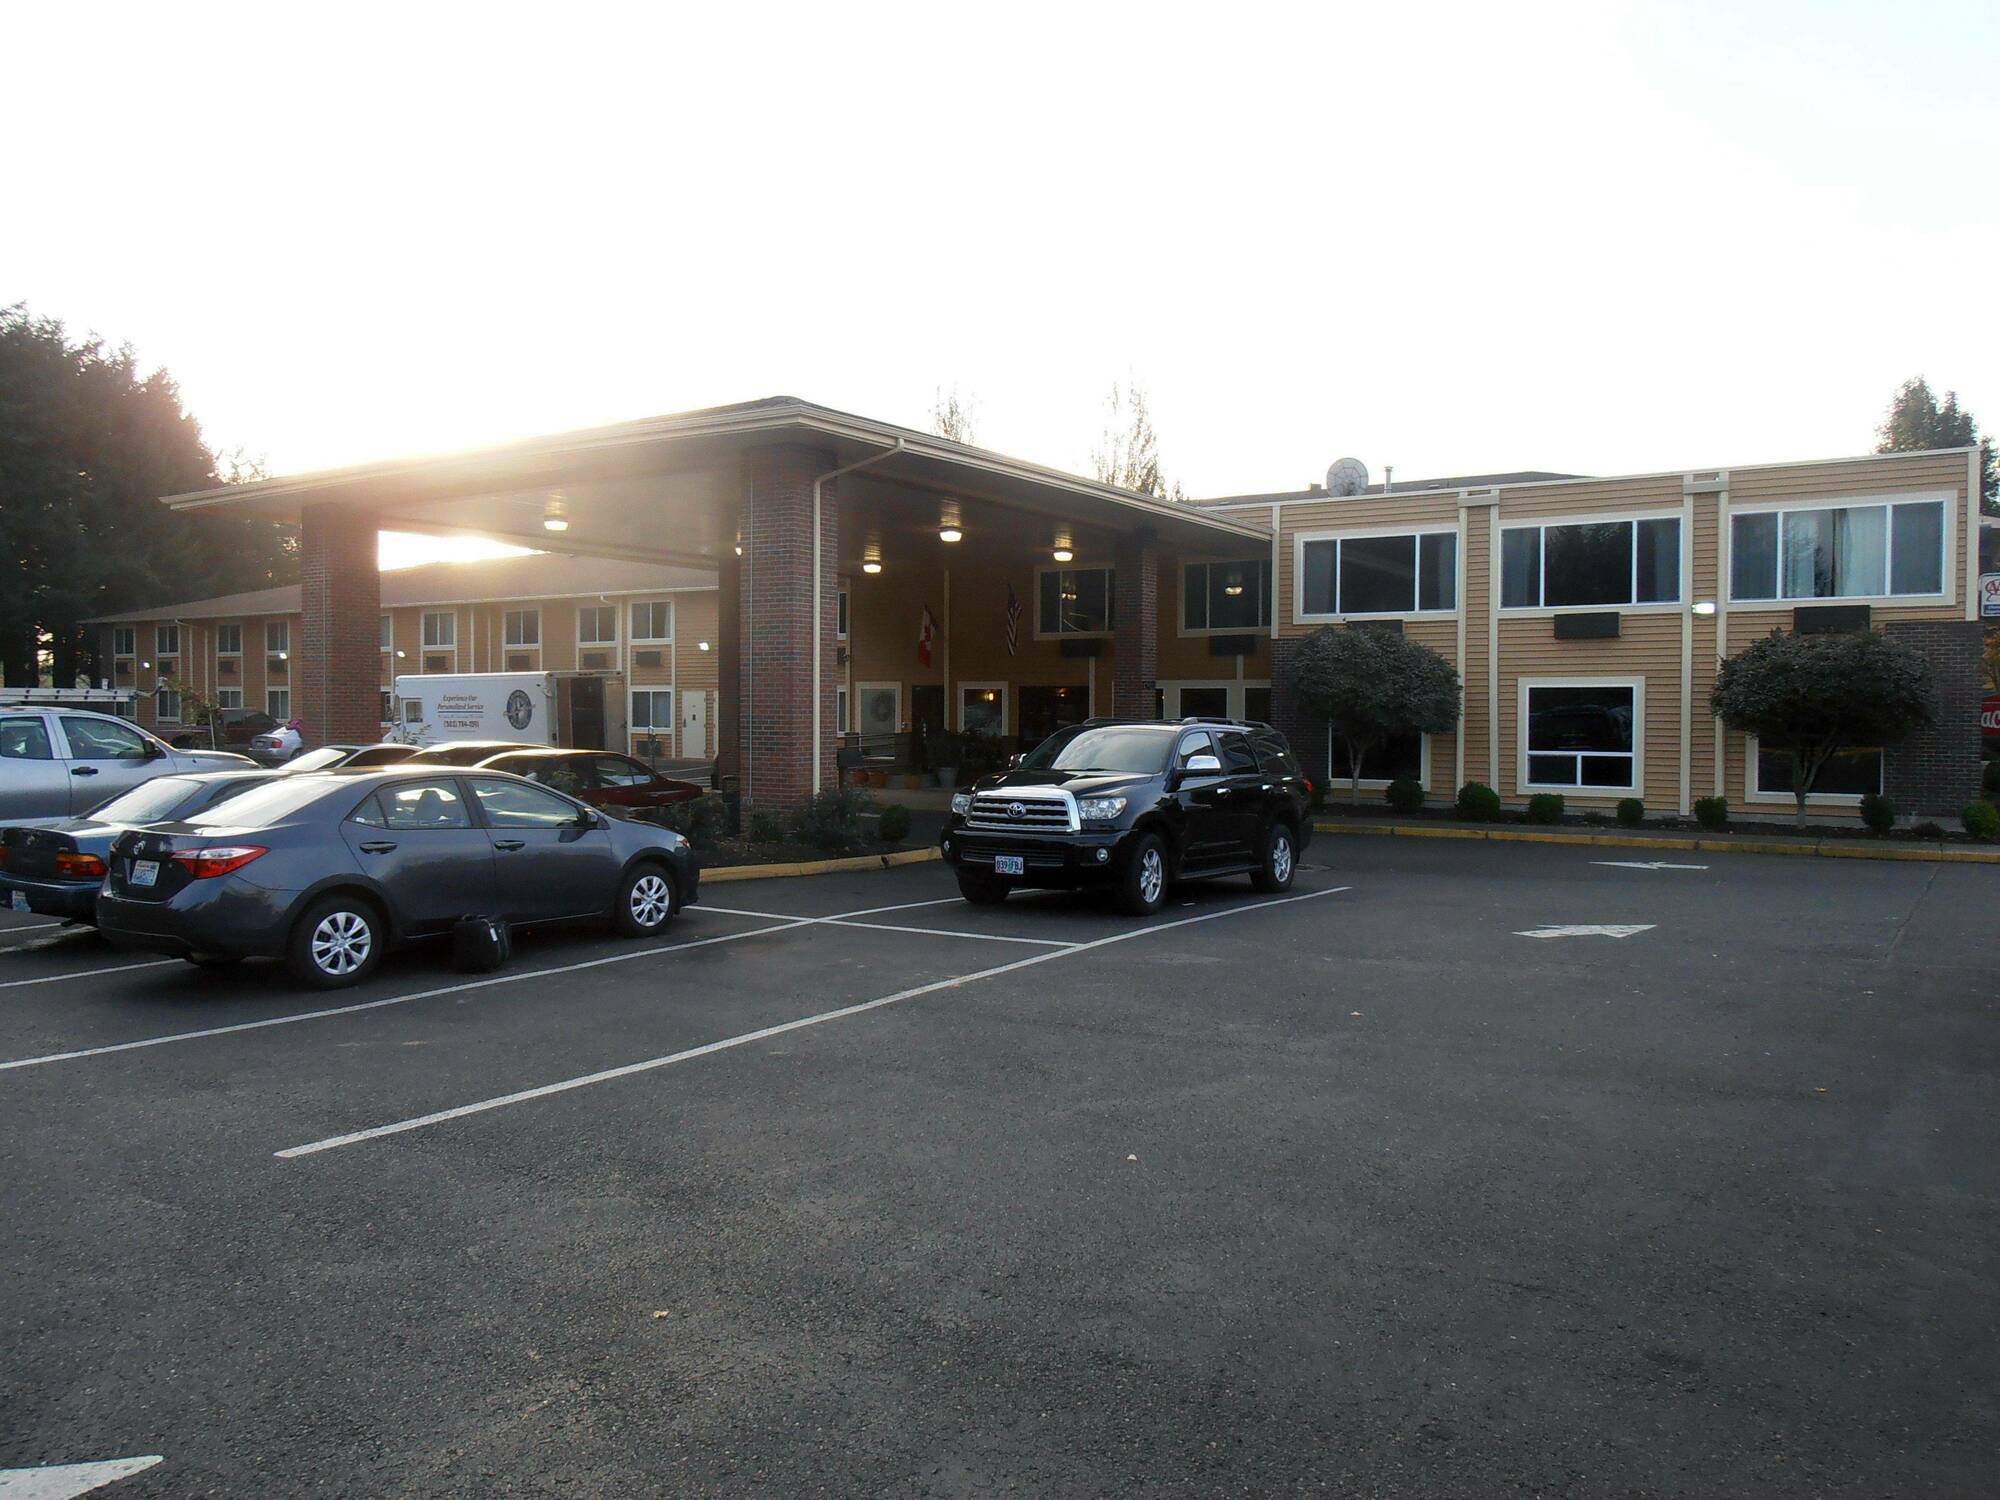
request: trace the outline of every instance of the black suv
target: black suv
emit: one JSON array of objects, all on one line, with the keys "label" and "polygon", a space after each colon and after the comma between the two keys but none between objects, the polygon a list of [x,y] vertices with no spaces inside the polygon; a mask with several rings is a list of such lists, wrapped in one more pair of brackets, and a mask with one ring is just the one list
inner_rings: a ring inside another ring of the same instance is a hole
[{"label": "black suv", "polygon": [[973,904],[999,903],[1013,887],[1111,886],[1125,911],[1141,915],[1159,910],[1171,880],[1247,873],[1262,892],[1287,890],[1310,834],[1310,788],[1283,736],[1264,723],[1199,717],[1170,723],[1097,719],[1057,732],[1001,773],[986,777],[953,797],[950,821],[940,840],[943,857],[955,866],[961,893]]}]

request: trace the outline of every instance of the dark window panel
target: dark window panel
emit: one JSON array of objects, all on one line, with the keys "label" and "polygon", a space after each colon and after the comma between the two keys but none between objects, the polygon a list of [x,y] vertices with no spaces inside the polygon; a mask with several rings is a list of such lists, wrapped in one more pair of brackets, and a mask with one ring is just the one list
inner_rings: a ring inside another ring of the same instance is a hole
[{"label": "dark window panel", "polygon": [[1413,611],[1415,604],[1415,536],[1352,538],[1342,539],[1340,557],[1339,608],[1343,615]]},{"label": "dark window panel", "polygon": [[1630,603],[1633,527],[1631,522],[1608,522],[1545,527],[1543,604],[1550,608]]},{"label": "dark window panel", "polygon": [[1453,533],[1434,533],[1421,536],[1419,542],[1421,558],[1418,606],[1419,610],[1451,610],[1457,607],[1457,536]]},{"label": "dark window panel", "polygon": [[1334,583],[1337,543],[1333,541],[1307,542],[1303,548],[1303,567],[1302,594],[1305,614],[1331,614],[1335,612]]},{"label": "dark window panel", "polygon": [[1677,516],[1644,520],[1637,524],[1637,603],[1676,602],[1680,597],[1681,555],[1680,520]]},{"label": "dark window panel", "polygon": [[1894,506],[1891,592],[1901,594],[1926,594],[1942,592],[1942,547],[1944,531],[1944,507],[1940,501]]},{"label": "dark window panel", "polygon": [[1540,604],[1540,569],[1539,532],[1536,527],[1506,529],[1502,533],[1502,607],[1534,607]]}]

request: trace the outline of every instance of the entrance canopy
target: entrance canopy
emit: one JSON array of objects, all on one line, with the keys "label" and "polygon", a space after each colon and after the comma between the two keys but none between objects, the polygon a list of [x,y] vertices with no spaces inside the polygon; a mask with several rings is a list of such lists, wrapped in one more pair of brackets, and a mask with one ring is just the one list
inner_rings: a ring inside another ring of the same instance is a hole
[{"label": "entrance canopy", "polygon": [[867,467],[842,486],[848,500],[842,550],[867,546],[867,527],[936,530],[941,506],[1002,507],[1013,513],[1011,529],[1059,538],[1067,528],[1107,536],[1149,530],[1164,546],[1196,553],[1270,539],[1260,527],[923,433],[839,412],[789,397],[774,398],[541,437],[491,448],[289,476],[167,497],[174,510],[256,515],[296,523],[304,506],[326,503],[373,514],[382,529],[482,536],[550,550],[713,568],[737,546],[745,457],[760,446],[797,445],[825,454],[830,469],[867,461]]}]

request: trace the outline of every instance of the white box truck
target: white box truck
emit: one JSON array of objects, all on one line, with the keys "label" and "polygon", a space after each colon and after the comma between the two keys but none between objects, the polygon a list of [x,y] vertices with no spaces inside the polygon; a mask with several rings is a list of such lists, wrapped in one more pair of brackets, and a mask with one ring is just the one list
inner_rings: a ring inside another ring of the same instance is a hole
[{"label": "white box truck", "polygon": [[625,750],[625,700],[622,677],[597,673],[547,671],[399,675],[394,682],[399,717],[390,738],[422,746],[451,741],[496,740],[532,745]]}]

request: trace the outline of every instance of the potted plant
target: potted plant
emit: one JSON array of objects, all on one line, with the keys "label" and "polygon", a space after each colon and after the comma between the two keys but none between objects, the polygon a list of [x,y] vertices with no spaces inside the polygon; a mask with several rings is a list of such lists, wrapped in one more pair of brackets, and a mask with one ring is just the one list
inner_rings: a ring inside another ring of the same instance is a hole
[{"label": "potted plant", "polygon": [[938,735],[932,749],[932,757],[939,788],[949,790],[956,787],[962,753],[962,741],[959,735],[947,732]]}]

